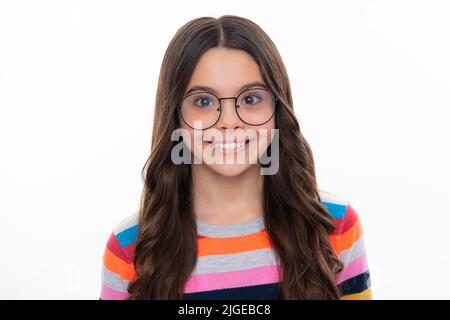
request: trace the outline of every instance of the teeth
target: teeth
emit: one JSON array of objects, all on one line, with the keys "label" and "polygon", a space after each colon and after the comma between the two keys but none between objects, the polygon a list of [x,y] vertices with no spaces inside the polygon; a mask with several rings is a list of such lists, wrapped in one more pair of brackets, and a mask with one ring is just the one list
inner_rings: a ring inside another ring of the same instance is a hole
[{"label": "teeth", "polygon": [[217,148],[229,150],[238,148],[242,147],[245,143],[246,142],[242,142],[238,143],[224,143],[226,144],[220,143],[216,143],[214,144]]}]

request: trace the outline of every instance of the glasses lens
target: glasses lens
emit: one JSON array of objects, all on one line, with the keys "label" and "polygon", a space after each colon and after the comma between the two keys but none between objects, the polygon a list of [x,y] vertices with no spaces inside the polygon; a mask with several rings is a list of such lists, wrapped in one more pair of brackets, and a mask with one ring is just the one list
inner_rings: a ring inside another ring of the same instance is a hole
[{"label": "glasses lens", "polygon": [[200,129],[209,127],[213,125],[217,120],[220,114],[220,107],[219,100],[213,95],[209,93],[203,92],[198,92],[200,93],[195,93],[188,96],[184,99],[181,105],[181,114],[184,120],[189,126]]},{"label": "glasses lens", "polygon": [[253,125],[257,125],[262,124],[268,121],[272,116],[274,112],[275,108],[275,102],[274,97],[268,90],[262,89],[250,89],[240,94],[237,101],[238,106],[237,111],[242,120],[247,123]]}]

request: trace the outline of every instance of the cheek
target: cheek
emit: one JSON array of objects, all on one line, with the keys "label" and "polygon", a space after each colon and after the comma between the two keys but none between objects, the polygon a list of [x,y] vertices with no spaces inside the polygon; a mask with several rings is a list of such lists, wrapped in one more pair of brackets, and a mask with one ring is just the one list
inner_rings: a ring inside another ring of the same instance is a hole
[{"label": "cheek", "polygon": [[202,151],[204,147],[205,142],[203,142],[202,135],[202,133],[191,128],[189,128],[188,130],[187,128],[188,137],[185,139],[187,147],[193,155],[200,159],[202,156]]},{"label": "cheek", "polygon": [[272,120],[268,122],[268,123],[258,130],[258,142],[259,156],[263,155],[262,154],[267,148],[270,144],[274,138],[277,138],[276,132],[278,131],[275,127],[275,121],[273,118]]}]

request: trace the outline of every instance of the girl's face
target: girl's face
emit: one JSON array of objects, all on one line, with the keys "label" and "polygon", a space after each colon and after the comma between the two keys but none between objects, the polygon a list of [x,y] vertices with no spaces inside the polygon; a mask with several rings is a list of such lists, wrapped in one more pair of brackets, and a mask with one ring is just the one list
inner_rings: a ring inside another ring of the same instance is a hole
[{"label": "girl's face", "polygon": [[[271,141],[275,127],[275,119],[268,98],[272,96],[270,91],[261,91],[265,86],[259,67],[251,55],[243,50],[217,47],[206,51],[197,63],[184,96],[190,95],[190,99],[183,102],[181,109],[182,119],[180,118],[181,127],[189,135],[185,141],[194,158],[192,164],[204,166],[218,174],[225,176],[234,176],[239,175],[253,166],[257,166],[257,160],[267,148]],[[238,110],[241,119],[236,112],[234,99],[220,99],[221,113],[218,108],[218,100],[207,92],[214,93],[218,98],[227,97],[237,97],[240,93],[245,92],[239,97],[240,106]],[[193,121],[203,119],[202,124],[204,129],[215,123],[212,127],[204,130],[197,129]],[[209,87],[195,90],[194,86]],[[243,87],[253,83],[260,83],[245,88]]]}]

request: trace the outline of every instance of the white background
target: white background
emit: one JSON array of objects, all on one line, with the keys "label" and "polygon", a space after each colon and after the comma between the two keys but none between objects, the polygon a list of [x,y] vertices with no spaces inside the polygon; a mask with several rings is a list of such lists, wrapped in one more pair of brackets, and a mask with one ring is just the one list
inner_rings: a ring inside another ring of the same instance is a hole
[{"label": "white background", "polygon": [[136,210],[142,186],[140,173],[149,152],[154,99],[161,60],[170,40],[179,27],[195,17],[234,14],[249,18],[261,26],[277,45],[289,72],[296,112],[303,132],[313,149],[320,187],[345,197],[359,213],[363,225],[375,299],[448,299],[450,260],[449,239],[449,164],[450,52],[450,1],[194,1],[0,1],[0,189],[1,299],[98,299],[100,290],[101,260],[107,238],[116,223]]}]

